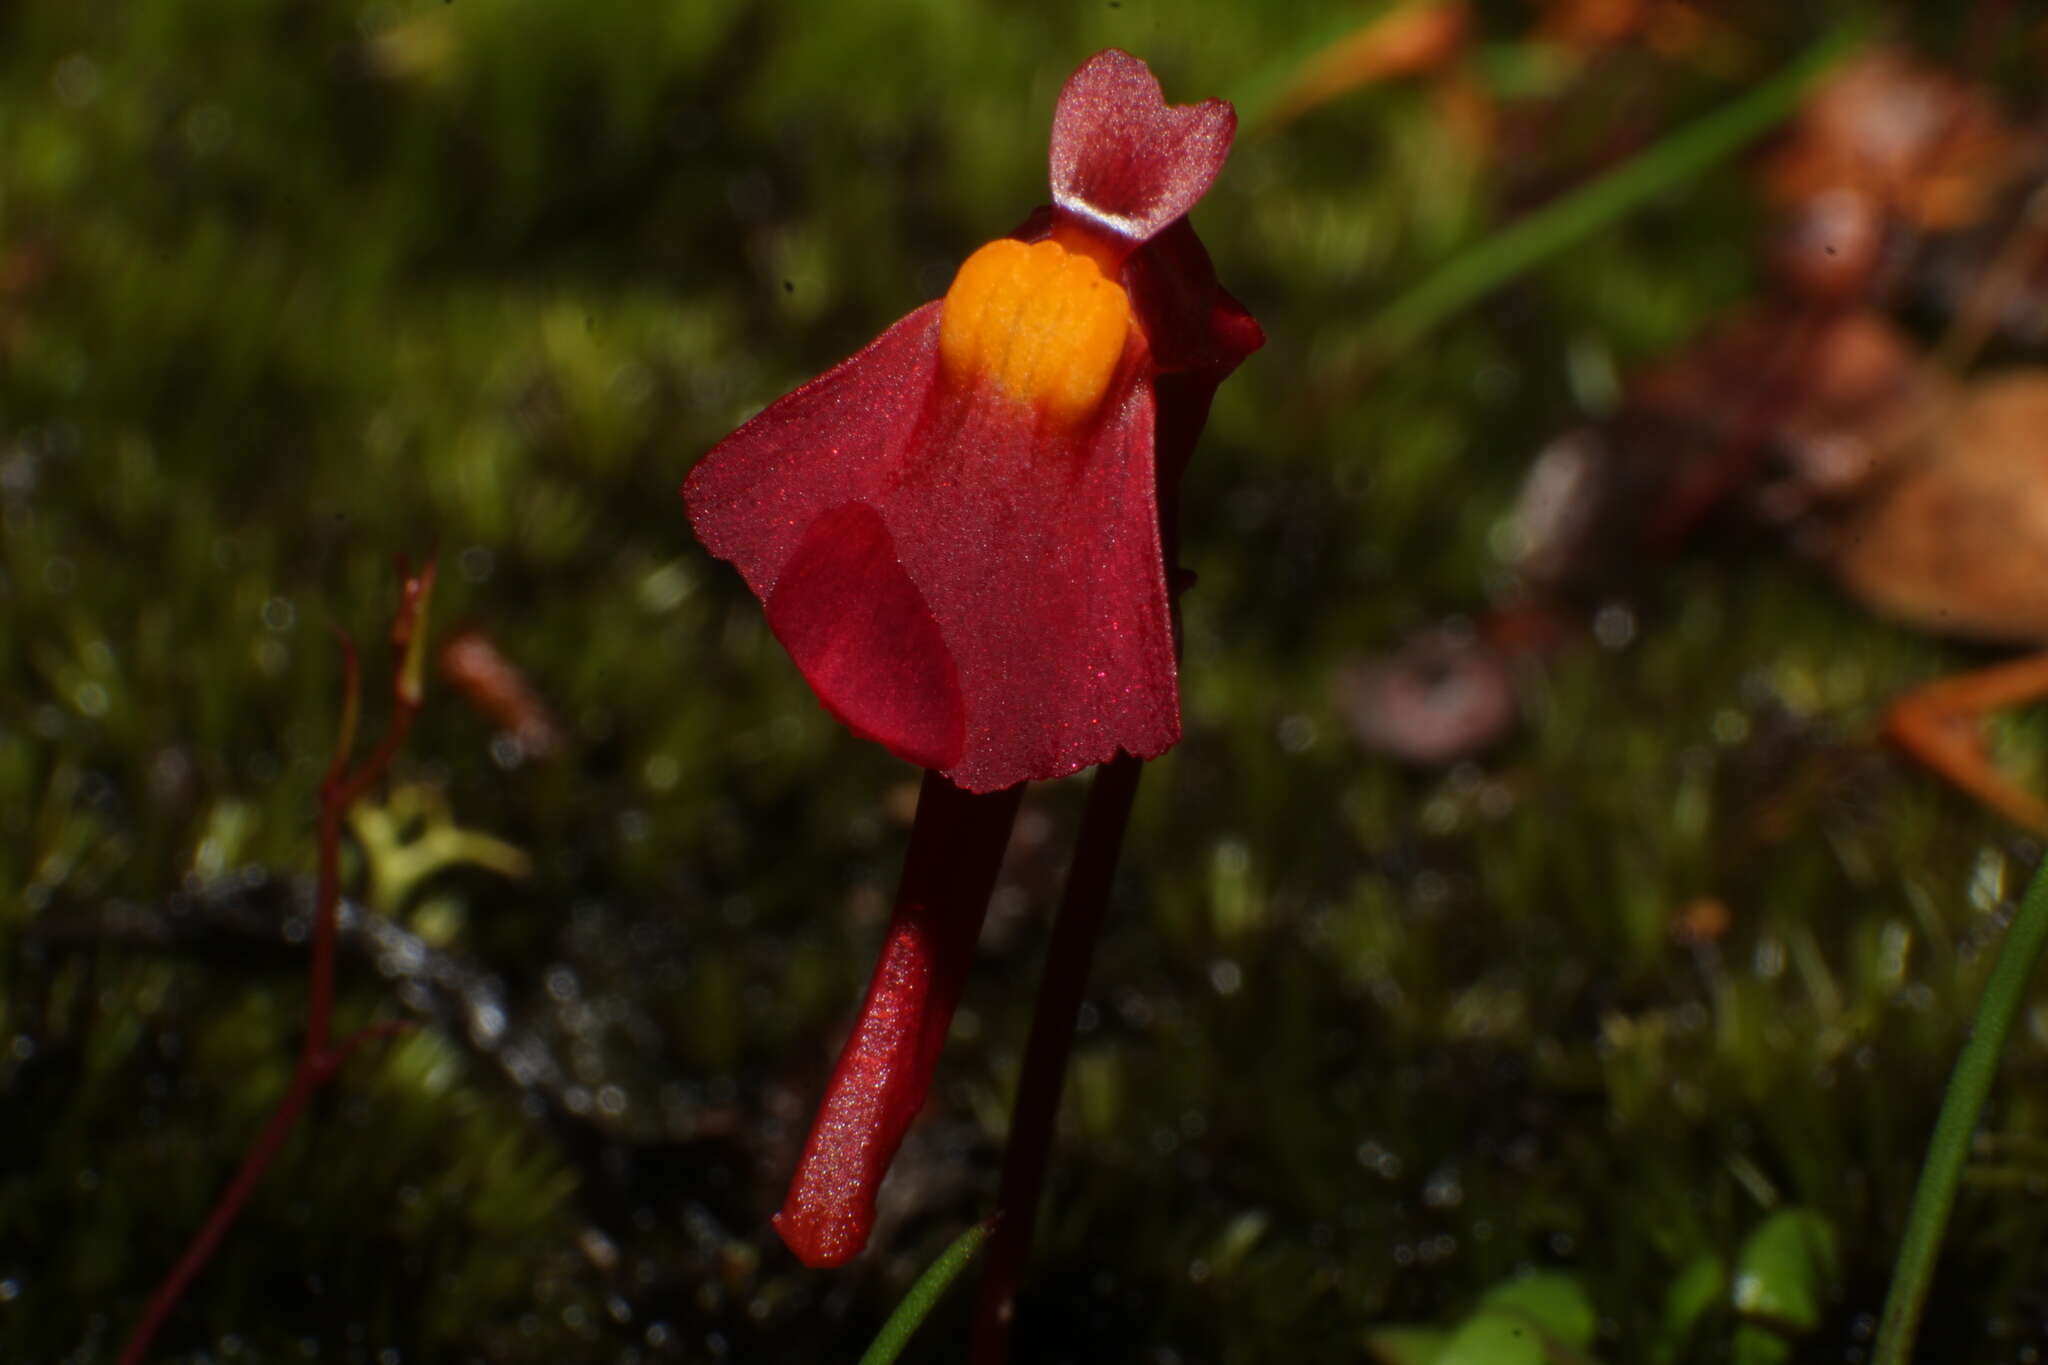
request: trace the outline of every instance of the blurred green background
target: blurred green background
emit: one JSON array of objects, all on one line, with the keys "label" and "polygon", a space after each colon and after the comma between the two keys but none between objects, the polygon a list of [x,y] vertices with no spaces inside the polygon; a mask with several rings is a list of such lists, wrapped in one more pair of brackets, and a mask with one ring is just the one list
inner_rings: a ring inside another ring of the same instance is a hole
[{"label": "blurred green background", "polygon": [[[1080,784],[1034,791],[930,1111],[898,1163],[873,1251],[843,1272],[802,1272],[767,1228],[885,918],[916,774],[839,730],[809,699],[737,578],[692,542],[674,491],[695,458],[751,412],[943,290],[958,260],[1041,202],[1051,99],[1081,58],[1112,44],[1146,57],[1176,100],[1231,94],[1255,116],[1323,44],[1377,10],[1291,0],[862,1],[636,0],[20,0],[0,12],[0,1357],[108,1360],[286,1083],[303,1018],[304,880],[341,685],[335,625],[366,642],[371,722],[379,721],[396,553],[440,555],[435,625],[486,630],[553,710],[563,742],[536,758],[438,683],[368,839],[385,928],[349,934],[339,1021],[417,1020],[419,1028],[360,1054],[324,1095],[159,1343],[163,1360],[851,1360],[920,1266],[993,1203],[995,1160]],[[1528,4],[1480,3],[1464,72],[1497,103],[1503,151],[1474,155],[1424,82],[1374,84],[1281,123],[1252,118],[1195,224],[1271,341],[1223,390],[1185,489],[1187,739],[1147,774],[1069,1090],[1036,1267],[1019,1312],[1024,1361],[1357,1361],[1387,1323],[1457,1326],[1490,1290],[1541,1269],[1590,1360],[1861,1359],[1935,1103],[2012,895],[2039,847],[1868,744],[1876,711],[1900,688],[1980,656],[1876,621],[1773,541],[1652,564],[1599,638],[1518,674],[1523,727],[1481,761],[1411,773],[1354,743],[1336,704],[1345,670],[1421,625],[1484,612],[1506,587],[1505,520],[1536,448],[1612,399],[1615,379],[1754,291],[1763,212],[1741,158],[1688,182],[1368,371],[1354,363],[1379,306],[1506,220],[1769,76],[1856,6],[1727,5],[1709,57],[1546,47]],[[1946,1255],[1925,1359],[2028,1360],[2047,1347],[2048,1015],[2037,1006],[2017,1037]],[[912,1348],[918,1360],[959,1359],[968,1295],[955,1295]],[[2000,723],[2000,751],[2028,765],[2048,736],[2028,717]],[[1911,30],[1938,57],[1959,47],[1965,6]],[[1707,899],[1727,909],[1724,931],[1686,941],[1673,924]],[[1987,75],[2037,90],[2038,60],[2010,44]],[[1758,1272],[1790,1215],[1811,1255]]]}]

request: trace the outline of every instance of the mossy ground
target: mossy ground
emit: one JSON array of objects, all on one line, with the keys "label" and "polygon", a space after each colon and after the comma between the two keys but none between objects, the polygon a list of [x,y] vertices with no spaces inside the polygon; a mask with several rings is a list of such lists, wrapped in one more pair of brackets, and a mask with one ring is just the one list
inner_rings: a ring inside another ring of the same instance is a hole
[{"label": "mossy ground", "polygon": [[[458,869],[391,905],[412,946],[347,956],[341,1022],[416,1017],[419,1029],[359,1055],[313,1112],[163,1339],[164,1358],[335,1361],[850,1360],[918,1267],[991,1203],[997,1146],[1078,791],[1038,791],[932,1106],[892,1184],[877,1251],[848,1272],[801,1272],[765,1226],[886,913],[913,773],[837,729],[806,696],[737,578],[694,546],[673,491],[693,460],[744,416],[942,289],[956,261],[1039,201],[1050,100],[1067,70],[1102,45],[1146,56],[1177,99],[1254,90],[1332,21],[1323,4],[1140,0],[1062,4],[235,0],[169,5],[33,0],[0,13],[0,261],[0,528],[0,1298],[0,1356],[25,1361],[108,1359],[287,1078],[302,1014],[302,956],[281,930],[312,860],[313,791],[333,737],[340,670],[330,622],[374,643],[394,596],[393,553],[439,549],[438,623],[477,622],[530,674],[570,737],[560,757],[518,763],[446,689],[435,692],[396,777],[534,860],[523,883]],[[1416,777],[1354,746],[1332,701],[1340,670],[1424,621],[1483,610],[1503,579],[1498,530],[1534,448],[1599,399],[1599,378],[1664,351],[1751,290],[1761,211],[1737,162],[1630,218],[1347,386],[1331,379],[1387,298],[1527,200],[1596,170],[1614,109],[1663,128],[1724,102],[1820,31],[1797,7],[1740,6],[1725,70],[1637,55],[1562,77],[1528,61],[1521,6],[1481,5],[1483,72],[1544,95],[1554,135],[1512,169],[1465,162],[1423,91],[1361,92],[1270,134],[1251,127],[1196,224],[1272,341],[1224,390],[1186,489],[1186,742],[1147,774],[1076,1063],[1022,1335],[1029,1360],[1356,1361],[1375,1323],[1450,1320],[1519,1267],[1573,1270],[1601,1314],[1601,1359],[1724,1358],[1725,1311],[1684,1344],[1659,1337],[1673,1278],[1793,1204],[1825,1217],[1844,1253],[1804,1359],[1853,1359],[1877,1307],[1927,1129],[2011,896],[2039,849],[1869,744],[1876,709],[1900,688],[1980,656],[1876,621],[1774,545],[1649,565],[1626,631],[1528,672],[1523,730],[1485,762]],[[2018,1360],[2048,1344],[2041,1284],[2048,1019],[2038,1008],[2014,1044],[1936,1291],[1928,1359]],[[957,1359],[966,1305],[951,1302],[914,1347],[919,1360]],[[1725,935],[1689,946],[1672,925],[1703,896],[1729,908]],[[511,1043],[474,1046],[474,1010],[495,999]],[[2021,717],[2000,746],[2025,765],[2048,736]]]}]

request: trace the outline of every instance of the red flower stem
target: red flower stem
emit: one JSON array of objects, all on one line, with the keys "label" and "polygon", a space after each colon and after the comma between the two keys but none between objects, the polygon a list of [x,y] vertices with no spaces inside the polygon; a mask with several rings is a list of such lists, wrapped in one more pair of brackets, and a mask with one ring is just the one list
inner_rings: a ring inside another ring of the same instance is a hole
[{"label": "red flower stem", "polygon": [[1142,769],[1141,759],[1122,754],[1098,770],[1090,789],[1060,909],[1053,928],[1025,1054],[1002,1171],[998,1220],[984,1264],[973,1331],[971,1360],[977,1365],[1004,1365],[1017,1286],[1031,1250],[1039,1200],[1076,1023],[1105,916],[1109,892]]},{"label": "red flower stem", "polygon": [[294,1074],[291,1087],[244,1158],[243,1164],[173,1268],[155,1291],[119,1357],[120,1365],[141,1365],[159,1328],[211,1257],[261,1179],[323,1077],[302,1059]]},{"label": "red flower stem", "polygon": [[328,1055],[334,983],[334,966],[339,900],[339,849],[342,824],[349,809],[384,775],[405,740],[419,706],[402,698],[397,699],[387,732],[368,760],[351,775],[344,771],[344,758],[338,755],[320,787],[319,861],[314,934],[309,980],[306,1032],[299,1069],[316,1069]]},{"label": "red flower stem", "polygon": [[364,1027],[310,1063],[303,1061],[295,1071],[291,1087],[244,1158],[244,1162],[175,1267],[157,1289],[119,1358],[122,1365],[139,1365],[158,1329],[210,1258],[244,1206],[314,1094],[362,1044],[402,1032],[407,1025],[394,1021]]},{"label": "red flower stem", "polygon": [[[383,777],[406,738],[420,704],[415,680],[410,687],[403,667],[394,688],[394,710],[385,735],[368,759],[351,774],[347,765],[358,711],[359,669],[354,646],[344,636],[344,700],[340,742],[319,791],[318,870],[304,1042],[287,1091],[201,1227],[152,1296],[124,1346],[117,1365],[141,1365],[158,1331],[214,1254],[315,1094],[364,1043],[403,1031],[403,1023],[371,1024],[330,1047],[339,894],[339,849],[342,823],[349,808]],[[421,579],[411,579],[399,619],[406,632],[406,641],[395,640],[402,659],[415,624]],[[421,574],[431,590],[432,565]]]},{"label": "red flower stem", "polygon": [[808,1267],[839,1265],[863,1249],[874,1223],[876,1192],[913,1119],[924,1104],[937,1060],[955,1011],[1021,798],[1022,785],[985,795],[968,794],[935,772],[926,773],[895,910],[859,1019],[845,1045],[775,1225],[786,1244]]}]

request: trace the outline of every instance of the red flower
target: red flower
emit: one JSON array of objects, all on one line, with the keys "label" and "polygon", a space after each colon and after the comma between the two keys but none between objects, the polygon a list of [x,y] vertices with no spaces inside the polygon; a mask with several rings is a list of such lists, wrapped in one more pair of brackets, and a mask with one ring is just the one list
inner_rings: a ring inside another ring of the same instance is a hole
[{"label": "red flower", "polygon": [[710,551],[734,563],[766,605],[769,623],[823,703],[850,728],[973,793],[1063,776],[1116,755],[1157,756],[1179,738],[1179,709],[1160,517],[1217,382],[1263,340],[1256,323],[1218,284],[1185,215],[1221,170],[1236,122],[1227,102],[1169,107],[1145,64],[1115,49],[1095,56],[1066,83],[1055,112],[1051,149],[1053,205],[967,259],[944,299],[920,307],[852,358],[773,404],[704,457],[683,486],[694,529]]},{"label": "red flower", "polygon": [[1221,170],[1236,124],[1228,103],[1168,106],[1147,66],[1120,50],[1093,57],[1065,85],[1055,113],[1051,149],[1053,203],[967,259],[944,298],[912,312],[857,355],[772,405],[704,457],[683,488],[695,531],[710,550],[734,563],[766,605],[768,621],[824,704],[851,728],[932,771],[927,776],[894,917],[860,1018],[842,1054],[776,1227],[807,1265],[835,1265],[861,1250],[874,1220],[874,1192],[925,1097],[999,867],[1023,781],[1057,778],[1117,756],[1155,757],[1180,736],[1175,653],[1166,571],[1173,548],[1172,497],[1217,383],[1264,340],[1255,321],[1221,287],[1185,215]]}]

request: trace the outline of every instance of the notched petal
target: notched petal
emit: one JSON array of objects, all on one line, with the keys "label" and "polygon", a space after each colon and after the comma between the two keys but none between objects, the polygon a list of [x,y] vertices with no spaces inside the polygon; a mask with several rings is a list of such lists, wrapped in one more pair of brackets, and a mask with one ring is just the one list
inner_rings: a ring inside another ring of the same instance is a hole
[{"label": "notched petal", "polygon": [[1142,60],[1112,48],[1092,57],[1066,83],[1055,111],[1050,153],[1052,189],[1056,203],[1064,210],[1101,224],[1133,242],[1145,242],[1185,213],[1208,191],[1227,157],[1236,127],[1236,112],[1227,102],[1213,98],[1194,105],[1168,105],[1158,82]]}]

